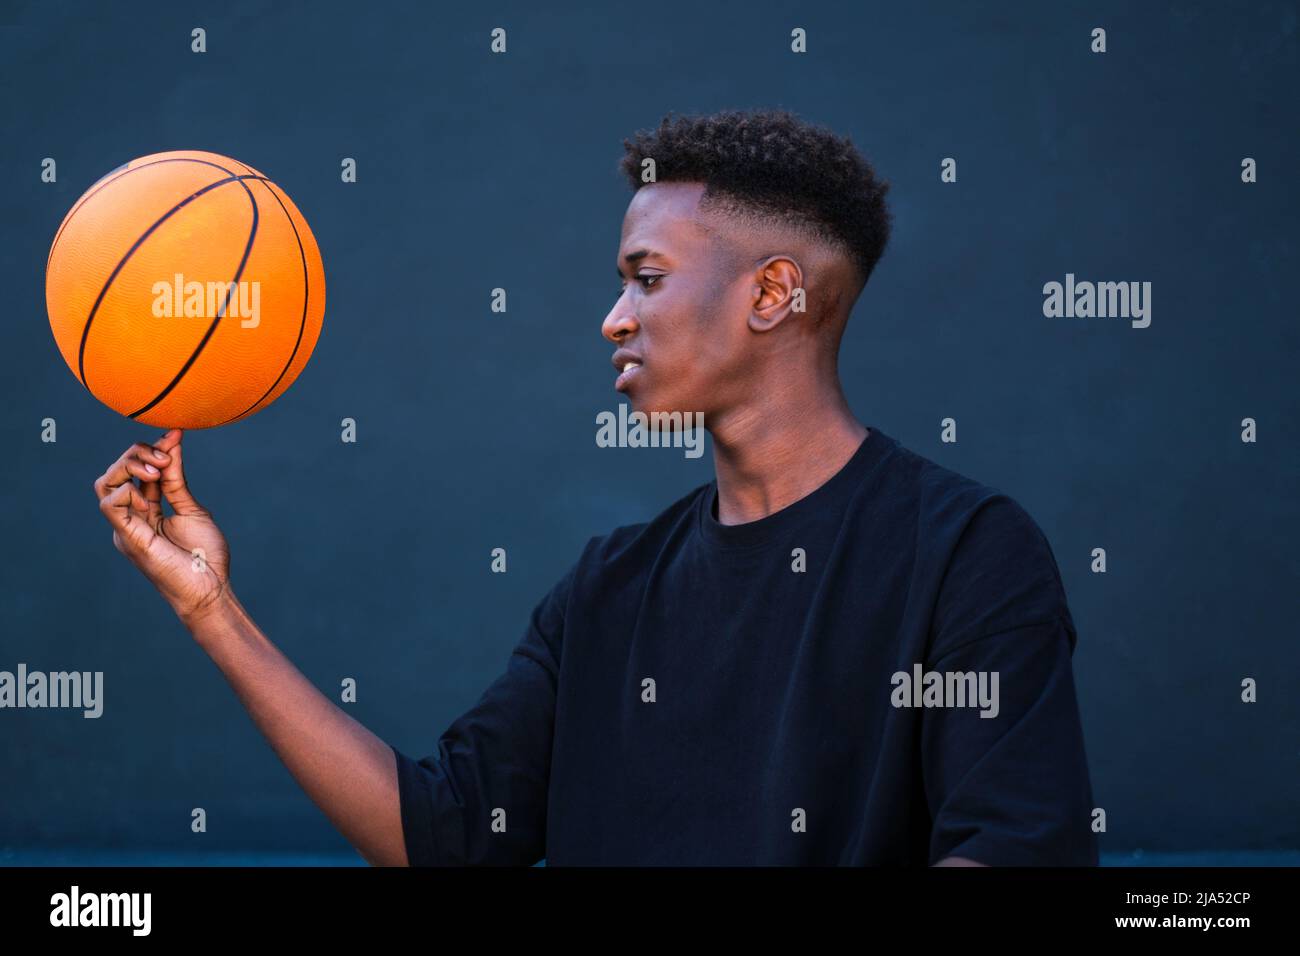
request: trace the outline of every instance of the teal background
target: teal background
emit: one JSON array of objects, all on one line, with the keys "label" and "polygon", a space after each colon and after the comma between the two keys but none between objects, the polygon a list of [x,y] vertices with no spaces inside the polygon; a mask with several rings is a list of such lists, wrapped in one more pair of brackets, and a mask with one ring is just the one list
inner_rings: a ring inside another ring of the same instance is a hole
[{"label": "teal background", "polygon": [[[156,435],[96,403],[59,359],[44,312],[43,264],[56,228],[77,197],[104,172],[145,153],[186,148],[223,152],[269,173],[310,221],[325,258],[329,298],[322,336],[306,372],[276,404],[244,423],[186,437],[190,485],[231,539],[235,590],[266,633],[327,693],[355,677],[360,697],[348,712],[407,753],[423,755],[502,669],[531,609],[592,535],[645,519],[711,476],[711,462],[670,449],[597,449],[594,416],[619,405],[600,324],[616,294],[611,270],[628,191],[616,169],[623,137],[673,111],[781,105],[851,136],[893,184],[894,239],[857,307],[842,350],[842,377],[856,412],[922,455],[1013,495],[1052,541],[1081,639],[1074,660],[1095,797],[1108,814],[1105,862],[1297,862],[1300,838],[1300,720],[1295,609],[1298,456],[1296,384],[1297,58],[1296,3],[747,3],[592,6],[293,3],[0,3],[0,273],[7,296],[0,368],[6,506],[0,514],[0,669],[105,671],[105,715],[0,710],[0,862],[360,862],[279,764],[214,668],[148,584],[113,548],[90,484],[129,443]],[[1082,279],[1152,281],[1153,324],[1043,317],[1041,286],[1070,272]],[[509,573],[488,573],[492,548],[508,548]],[[489,54],[489,31],[507,28],[508,54]],[[958,444],[939,442],[940,419],[958,419]],[[808,30],[808,54],[789,52],[791,27]],[[1241,157],[1258,160],[1259,183],[1240,183]],[[1108,29],[1108,53],[1089,52],[1092,27]],[[1243,677],[1259,681],[1259,703],[1239,702]],[[490,290],[508,289],[509,313],[489,311]],[[342,418],[357,419],[359,443],[339,442]],[[1238,440],[1245,416],[1259,421],[1258,444]],[[940,183],[939,162],[958,159],[958,183]],[[1090,573],[1090,551],[1105,546],[1109,572]],[[208,833],[189,832],[194,806],[208,810]],[[192,27],[206,28],[208,53],[190,53]],[[58,183],[40,182],[42,158],[58,160]],[[358,183],[340,182],[342,158],[358,160]],[[58,420],[58,443],[39,441],[43,418]]]}]

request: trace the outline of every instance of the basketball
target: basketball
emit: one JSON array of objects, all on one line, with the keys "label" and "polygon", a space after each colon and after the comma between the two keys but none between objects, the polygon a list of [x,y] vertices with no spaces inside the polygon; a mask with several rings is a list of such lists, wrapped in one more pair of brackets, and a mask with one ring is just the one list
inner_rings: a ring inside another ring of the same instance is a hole
[{"label": "basketball", "polygon": [[255,168],[212,152],[180,151],[147,155],[113,170],[90,187],[69,210],[54,237],[46,268],[46,304],[58,351],[76,377],[96,399],[123,415],[152,427],[198,429],[227,424],[255,414],[283,394],[306,366],[320,334],[326,300],[323,264],[314,236],[298,208],[283,190]]}]

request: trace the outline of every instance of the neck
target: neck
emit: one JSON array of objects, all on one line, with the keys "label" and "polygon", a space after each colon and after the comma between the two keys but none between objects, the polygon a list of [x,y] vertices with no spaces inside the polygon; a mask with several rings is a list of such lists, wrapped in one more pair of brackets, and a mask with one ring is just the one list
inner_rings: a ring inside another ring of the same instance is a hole
[{"label": "neck", "polygon": [[734,409],[714,419],[711,428],[718,493],[718,521],[723,524],[739,524],[759,520],[784,508],[819,488],[845,465],[860,446],[868,431],[853,415],[844,396],[837,375],[831,374],[805,390],[777,390],[742,408]]}]

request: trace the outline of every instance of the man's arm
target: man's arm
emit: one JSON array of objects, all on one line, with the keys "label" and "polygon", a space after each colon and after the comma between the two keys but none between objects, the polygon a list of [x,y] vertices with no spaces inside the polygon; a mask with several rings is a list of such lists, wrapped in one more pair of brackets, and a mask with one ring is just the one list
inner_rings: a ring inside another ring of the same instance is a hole
[{"label": "man's arm", "polygon": [[576,565],[536,605],[523,635],[510,654],[504,670],[480,696],[477,702],[440,734],[433,752],[417,760],[396,749],[400,806],[409,865],[533,865],[546,856],[549,790],[564,619]]},{"label": "man's arm", "polygon": [[[396,757],[391,749],[319,692],[279,651],[256,626],[230,590],[228,545],[212,516],[190,493],[183,470],[182,431],[172,428],[151,446],[142,442],[129,447],[92,485],[101,511],[113,530],[113,544],[152,582],[227,679],[257,725],[300,785],[368,862],[375,864],[407,864],[400,813]],[[163,497],[173,506],[174,514],[163,514]]]},{"label": "man's arm", "polygon": [[1090,830],[1091,791],[1070,664],[1070,643],[1065,625],[1059,621],[1012,629],[971,641],[926,667],[941,673],[997,675],[997,691],[991,708],[964,707],[927,709],[922,718],[923,775],[933,818],[931,860],[962,858],[989,865],[1096,865],[1096,841]]},{"label": "man's arm", "polygon": [[226,590],[221,598],[203,610],[182,618],[197,642],[220,669],[253,720],[300,786],[366,861],[373,865],[408,865],[400,812],[396,762],[392,748],[327,698],[275,646],[256,625],[231,591]]},{"label": "man's arm", "polygon": [[1041,530],[1014,500],[999,495],[984,502],[965,527],[951,555],[936,606],[933,637],[924,668],[978,691],[978,702],[928,709],[923,713],[921,746],[926,794],[933,820],[930,857],[938,865],[961,865],[956,859],[988,865],[1096,865],[1096,837],[1091,831],[1091,789],[1071,663],[1076,636],[1053,554]]}]

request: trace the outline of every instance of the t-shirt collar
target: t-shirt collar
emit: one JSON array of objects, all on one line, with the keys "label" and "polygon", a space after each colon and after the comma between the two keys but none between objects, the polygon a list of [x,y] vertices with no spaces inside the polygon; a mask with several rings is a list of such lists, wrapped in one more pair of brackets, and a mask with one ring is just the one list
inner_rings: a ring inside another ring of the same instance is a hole
[{"label": "t-shirt collar", "polygon": [[812,492],[782,509],[758,520],[739,524],[722,524],[716,518],[717,486],[716,478],[705,487],[698,509],[698,530],[708,544],[725,549],[758,547],[771,542],[815,515],[823,514],[846,503],[853,490],[895,441],[872,425],[867,425],[868,433],[855,452],[842,468]]}]

